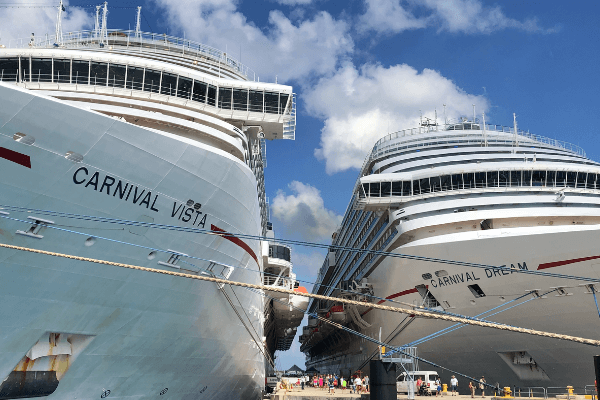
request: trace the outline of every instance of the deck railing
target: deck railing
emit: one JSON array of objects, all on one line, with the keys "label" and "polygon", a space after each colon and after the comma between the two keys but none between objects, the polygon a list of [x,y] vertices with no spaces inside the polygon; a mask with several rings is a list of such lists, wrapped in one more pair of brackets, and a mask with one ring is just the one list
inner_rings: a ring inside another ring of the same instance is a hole
[{"label": "deck railing", "polygon": [[203,57],[211,59],[223,67],[227,67],[246,77],[255,78],[255,72],[226,53],[213,47],[191,40],[168,35],[145,32],[137,32],[133,30],[108,29],[105,37],[100,36],[98,32],[92,30],[64,33],[60,42],[54,35],[47,35],[42,38],[35,38],[33,42],[28,39],[13,39],[9,41],[8,48],[32,47],[41,48],[57,48],[62,47],[70,49],[87,49],[91,48],[103,50],[111,50],[111,46],[123,46],[131,48],[139,47],[142,51],[164,51],[194,57]]}]

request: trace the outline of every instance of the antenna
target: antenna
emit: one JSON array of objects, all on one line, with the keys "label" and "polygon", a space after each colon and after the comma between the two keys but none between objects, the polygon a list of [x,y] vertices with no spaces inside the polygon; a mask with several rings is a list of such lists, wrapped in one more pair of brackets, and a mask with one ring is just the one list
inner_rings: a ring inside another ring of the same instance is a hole
[{"label": "antenna", "polygon": [[518,139],[516,115],[517,114],[513,113],[514,125],[514,143],[515,147],[518,147]]},{"label": "antenna", "polygon": [[138,5],[137,10],[136,21],[135,34],[135,38],[138,38],[138,40],[141,36],[141,12],[142,7]]},{"label": "antenna", "polygon": [[485,119],[485,113],[482,113],[483,127],[484,147],[488,147],[486,132]]},{"label": "antenna", "polygon": [[445,127],[447,125],[446,110],[446,104],[443,104],[444,112],[444,123]]},{"label": "antenna", "polygon": [[435,117],[434,121],[436,127],[437,125],[437,108],[433,109],[435,110]]},{"label": "antenna", "polygon": [[101,38],[100,40],[102,44],[108,44],[107,33],[107,16],[108,12],[107,7],[107,3],[105,0],[104,4],[103,9],[101,26],[101,30],[100,34]]},{"label": "antenna", "polygon": [[100,10],[101,6],[97,5],[99,6],[96,6],[96,12],[95,23],[94,34],[95,38],[98,38],[99,37],[100,29],[100,19],[99,14],[100,16]]},{"label": "antenna", "polygon": [[58,12],[56,25],[55,38],[55,44],[59,46],[62,45],[62,12],[65,11],[62,0],[60,0],[58,8]]},{"label": "antenna", "polygon": [[473,121],[471,122],[475,123],[476,118],[475,109],[475,104],[472,104],[473,108]]}]

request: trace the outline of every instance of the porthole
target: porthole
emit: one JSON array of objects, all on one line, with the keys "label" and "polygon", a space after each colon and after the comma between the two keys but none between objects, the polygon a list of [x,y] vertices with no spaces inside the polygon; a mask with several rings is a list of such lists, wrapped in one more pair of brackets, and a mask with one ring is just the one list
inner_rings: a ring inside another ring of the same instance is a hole
[{"label": "porthole", "polygon": [[149,261],[150,260],[153,260],[156,256],[157,255],[156,251],[153,251],[149,253],[147,257]]},{"label": "porthole", "polygon": [[421,275],[424,280],[428,280],[432,279],[432,274],[430,273],[426,273]]},{"label": "porthole", "polygon": [[440,270],[435,272],[436,277],[440,277],[447,276],[449,275],[447,271],[445,270]]},{"label": "porthole", "polygon": [[96,240],[96,238],[94,237],[89,237],[85,242],[85,246],[89,247],[95,244]]},{"label": "porthole", "polygon": [[164,388],[164,389],[160,391],[159,395],[161,396],[167,393],[168,389],[169,388]]}]

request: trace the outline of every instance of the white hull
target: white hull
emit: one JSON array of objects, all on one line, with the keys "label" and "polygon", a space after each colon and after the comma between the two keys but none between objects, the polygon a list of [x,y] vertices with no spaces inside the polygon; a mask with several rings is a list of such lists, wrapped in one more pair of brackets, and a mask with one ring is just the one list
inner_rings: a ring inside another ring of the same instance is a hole
[{"label": "white hull", "polygon": [[[447,301],[450,306],[446,311],[474,316],[506,303],[532,289],[539,289],[542,294],[553,287],[564,286],[568,296],[556,296],[554,291],[544,299],[536,299],[488,318],[493,321],[540,330],[595,339],[599,318],[592,294],[586,294],[581,281],[536,276],[516,273],[505,275],[489,270],[387,257],[370,275],[369,280],[373,285],[376,296],[385,297],[409,291],[393,300],[420,304],[422,297],[414,288],[424,283],[439,302]],[[418,345],[418,356],[451,369],[477,378],[485,374],[488,383],[500,382],[500,386],[575,386],[581,393],[584,386],[594,383],[593,355],[599,352],[595,347],[564,341],[470,326],[466,326]],[[540,264],[591,257],[590,259],[551,268],[544,271],[595,278],[600,278],[600,257],[596,244],[600,239],[600,226],[579,226],[503,229],[469,232],[419,240],[398,248],[395,252],[443,259],[508,266],[526,263],[528,270],[537,270]],[[354,371],[376,348],[372,343],[355,340],[344,353],[353,354],[314,364],[317,369],[335,371],[348,368]],[[438,320],[416,319],[392,341],[392,345],[404,345],[452,325]],[[365,333],[376,339],[381,326],[384,341],[406,316],[373,310],[362,317],[373,326]],[[498,353],[527,352],[538,366],[516,366],[510,367]],[[444,269],[453,280],[442,285],[434,273]],[[477,283],[486,295],[476,299],[467,286]],[[448,381],[451,373],[440,370],[443,381]],[[530,295],[497,311],[534,297]],[[433,279],[425,280],[421,276],[429,272]],[[421,369],[433,369],[421,363]],[[466,391],[466,383],[461,388]]]},{"label": "white hull", "polygon": [[[216,285],[173,277],[4,249],[0,250],[0,377],[5,378],[45,332],[89,335],[91,341],[73,360],[50,399],[99,398],[104,390],[110,390],[110,399],[136,399],[155,398],[167,387],[164,399],[257,399],[264,384],[264,357]],[[29,156],[31,168],[0,158],[0,204],[173,225],[211,229],[211,224],[228,232],[261,235],[261,228],[255,176],[244,163],[223,151],[189,140],[177,140],[168,134],[142,128],[11,87],[0,85],[0,147]],[[29,215],[54,221],[55,225],[86,235],[42,228],[41,239],[16,234],[16,230],[27,230],[30,224],[0,218],[0,242],[20,246],[169,270],[156,262],[168,260],[169,254],[159,253],[149,261],[149,249],[97,239],[93,246],[85,246],[87,237],[100,236],[152,248],[168,249],[234,266],[232,280],[260,284],[259,264],[246,249],[219,236],[114,225],[10,211],[10,217],[24,220]],[[262,337],[263,301],[261,295],[236,288],[237,296],[258,337]],[[115,184],[108,195],[101,187],[106,175],[151,193],[150,204],[119,198]],[[190,199],[201,204],[202,214],[187,221],[174,211]],[[12,140],[17,131],[35,137],[35,144],[31,146]],[[81,163],[75,163],[63,157],[69,150],[85,156]],[[255,254],[259,254],[259,242],[245,241]],[[89,182],[95,172],[100,173],[97,189]],[[197,260],[196,267],[205,268],[209,265]],[[179,263],[180,267],[195,270],[192,266]],[[236,303],[230,288],[225,288]]]}]

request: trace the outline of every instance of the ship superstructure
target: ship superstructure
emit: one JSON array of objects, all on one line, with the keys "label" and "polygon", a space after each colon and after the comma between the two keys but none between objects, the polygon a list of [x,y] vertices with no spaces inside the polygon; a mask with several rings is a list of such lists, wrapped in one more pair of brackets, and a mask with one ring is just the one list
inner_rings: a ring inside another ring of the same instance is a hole
[{"label": "ship superstructure", "polygon": [[[498,306],[491,320],[548,331],[592,337],[598,316],[592,295],[598,285],[580,285],[577,281],[519,274],[517,270],[542,270],[596,278],[600,277],[600,255],[595,244],[600,236],[600,164],[589,159],[581,147],[517,129],[516,120],[511,128],[465,120],[441,125],[425,123],[418,127],[390,134],[378,141],[364,163],[340,228],[334,233],[331,250],[320,270],[314,293],[337,296],[363,296],[364,291],[371,291],[376,297],[474,316]],[[379,338],[392,344],[417,346],[420,356],[471,376],[482,376],[506,386],[582,386],[593,383],[592,347],[470,327],[445,331],[426,339],[422,338],[448,327],[448,323],[387,314],[369,309],[372,296],[360,310],[345,310],[347,325],[374,338]],[[307,367],[314,367],[320,371],[348,374],[359,369],[368,369],[368,360],[377,354],[377,348],[368,341],[332,329],[326,336],[314,320],[304,327],[301,350],[307,354]],[[399,258],[341,249],[335,246],[365,250],[383,251],[511,268],[510,272]],[[334,302],[312,301],[308,310],[326,317],[341,307]],[[521,301],[532,300],[519,306],[511,301],[522,296]]]},{"label": "ship superstructure", "polygon": [[[0,47],[0,208],[0,242],[74,255],[261,284],[263,280],[262,241],[226,236],[226,232],[262,236],[267,233],[268,205],[264,190],[265,139],[295,139],[295,101],[291,86],[259,82],[251,71],[222,51],[185,39],[143,32],[106,29],[106,8],[101,23],[92,31],[62,34],[57,23],[57,35],[16,48]],[[1,249],[0,332],[0,398],[49,396],[53,398],[151,398],[168,393],[171,398],[258,399],[264,386],[266,350],[263,335],[265,299],[260,293],[166,276],[158,276],[101,265],[90,265]],[[116,221],[137,221],[174,227],[168,230],[72,219],[71,215],[103,217]],[[175,227],[205,229],[217,234],[185,233]],[[49,216],[48,211],[66,214]]]}]

